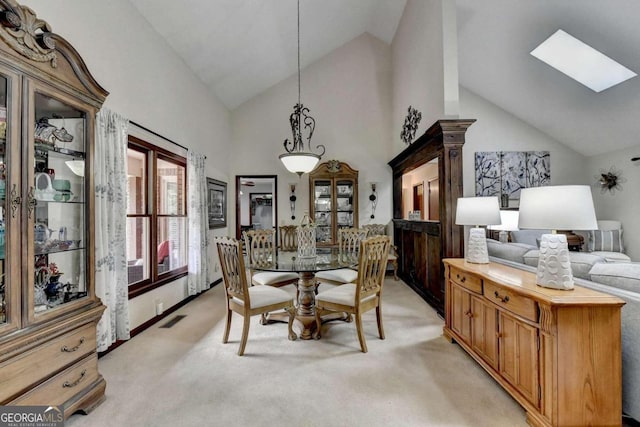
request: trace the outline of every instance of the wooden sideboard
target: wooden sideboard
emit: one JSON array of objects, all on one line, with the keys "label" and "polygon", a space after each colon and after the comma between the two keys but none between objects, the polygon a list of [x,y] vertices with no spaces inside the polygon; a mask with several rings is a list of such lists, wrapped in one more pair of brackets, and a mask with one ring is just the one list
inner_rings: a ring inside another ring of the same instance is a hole
[{"label": "wooden sideboard", "polygon": [[535,274],[496,263],[472,264],[460,259],[445,259],[446,296],[444,336],[451,341],[455,341],[477,361],[527,412],[527,423],[536,426],[552,426],[621,425],[622,416],[621,399],[621,308],[625,301],[614,296],[579,287],[569,291],[555,290],[537,286]]}]

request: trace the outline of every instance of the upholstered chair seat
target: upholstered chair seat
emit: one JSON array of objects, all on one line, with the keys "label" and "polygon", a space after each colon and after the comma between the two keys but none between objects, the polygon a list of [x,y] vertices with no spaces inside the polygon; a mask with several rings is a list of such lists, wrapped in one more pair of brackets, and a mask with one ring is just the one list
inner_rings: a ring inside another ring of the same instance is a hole
[{"label": "upholstered chair seat", "polygon": [[294,340],[298,337],[293,331],[292,326],[295,314],[295,308],[293,299],[286,291],[268,286],[249,286],[244,261],[242,243],[236,239],[225,237],[216,238],[216,244],[225,287],[226,304],[227,308],[226,325],[223,337],[223,344],[228,342],[233,311],[244,318],[242,334],[238,355],[242,356],[245,350],[250,326],[250,317],[256,315],[263,315],[271,311],[284,310],[289,314],[288,327],[288,340]]},{"label": "upholstered chair seat", "polygon": [[328,311],[349,313],[355,317],[356,329],[362,352],[367,353],[367,349],[362,322],[362,314],[375,308],[379,336],[381,340],[385,338],[382,321],[381,300],[387,257],[389,252],[390,240],[389,236],[378,236],[361,241],[358,260],[358,273],[356,282],[343,284],[319,293],[316,297],[316,331],[313,338],[319,339],[321,335],[321,314]]}]

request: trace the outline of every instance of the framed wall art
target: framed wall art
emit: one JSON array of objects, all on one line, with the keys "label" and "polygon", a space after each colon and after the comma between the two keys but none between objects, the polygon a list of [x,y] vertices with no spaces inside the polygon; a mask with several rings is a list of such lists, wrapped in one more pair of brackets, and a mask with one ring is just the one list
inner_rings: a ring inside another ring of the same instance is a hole
[{"label": "framed wall art", "polygon": [[216,180],[211,178],[207,178],[207,196],[208,218],[209,229],[222,228],[227,226],[227,184],[224,182]]},{"label": "framed wall art", "polygon": [[501,201],[501,207],[510,207],[509,200],[519,200],[521,188],[535,187],[549,185],[550,181],[550,153],[546,151],[539,151],[517,152],[500,151],[496,152],[475,152],[476,196],[498,196]]}]

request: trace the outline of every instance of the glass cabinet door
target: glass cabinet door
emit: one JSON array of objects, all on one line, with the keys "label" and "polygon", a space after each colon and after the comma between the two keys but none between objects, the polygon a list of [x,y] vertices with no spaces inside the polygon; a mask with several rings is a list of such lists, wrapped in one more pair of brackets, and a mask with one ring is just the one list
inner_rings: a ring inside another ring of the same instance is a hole
[{"label": "glass cabinet door", "polygon": [[314,217],[313,219],[316,225],[316,241],[320,243],[332,242],[332,202],[333,198],[332,189],[332,180],[318,180],[314,182]]},{"label": "glass cabinet door", "polygon": [[353,181],[349,180],[337,180],[336,185],[336,212],[338,228],[350,228],[354,226],[354,204],[353,206],[354,186]]},{"label": "glass cabinet door", "polygon": [[86,212],[85,164],[86,150],[85,142],[87,127],[86,112],[44,93],[33,92],[34,127],[29,143],[33,145],[33,182],[29,190],[29,208],[28,215],[33,231],[33,276],[31,285],[30,302],[36,315],[74,301],[87,295],[86,271],[87,259]]}]

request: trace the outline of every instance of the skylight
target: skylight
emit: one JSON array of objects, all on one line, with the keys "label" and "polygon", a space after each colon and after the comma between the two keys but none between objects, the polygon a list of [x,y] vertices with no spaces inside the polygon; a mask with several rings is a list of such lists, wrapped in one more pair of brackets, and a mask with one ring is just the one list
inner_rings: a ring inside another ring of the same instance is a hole
[{"label": "skylight", "polygon": [[558,30],[530,53],[537,58],[596,92],[600,92],[606,89],[636,76],[637,74],[588,45],[570,35],[562,30]]}]

